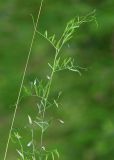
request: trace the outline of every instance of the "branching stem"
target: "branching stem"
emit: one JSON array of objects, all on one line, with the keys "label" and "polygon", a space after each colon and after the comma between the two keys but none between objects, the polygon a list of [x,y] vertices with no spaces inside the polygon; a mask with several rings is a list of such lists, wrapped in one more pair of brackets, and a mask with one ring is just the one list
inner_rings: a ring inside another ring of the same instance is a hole
[{"label": "branching stem", "polygon": [[[47,87],[45,98],[42,98],[46,100],[45,101],[43,108],[42,117],[42,122],[44,122],[45,118],[46,107],[47,105],[49,95],[51,87],[51,85],[52,83],[55,70],[57,57],[58,57],[59,52],[56,48],[56,51],[53,64],[52,69],[51,75],[48,83],[48,89]],[[41,132],[40,143],[40,148],[41,146],[40,150],[42,151],[43,144],[43,140],[44,132],[42,128]]]}]

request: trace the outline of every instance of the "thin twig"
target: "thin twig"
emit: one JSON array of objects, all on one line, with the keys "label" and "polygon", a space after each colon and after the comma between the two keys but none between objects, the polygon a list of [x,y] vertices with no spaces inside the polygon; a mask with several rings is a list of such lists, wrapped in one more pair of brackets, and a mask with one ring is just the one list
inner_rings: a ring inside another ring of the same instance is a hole
[{"label": "thin twig", "polygon": [[50,38],[48,38],[36,29],[35,24],[33,15],[31,13],[31,15],[33,22],[34,30],[35,28],[37,33],[49,42],[54,48],[55,49],[57,50],[56,46],[48,39]]},{"label": "thin twig", "polygon": [[35,37],[36,33],[36,29],[38,25],[39,19],[41,13],[43,2],[43,0],[41,0],[41,2],[37,18],[34,31],[33,33],[32,40],[30,46],[30,47],[27,58],[23,74],[22,79],[20,86],[20,87],[17,99],[15,108],[12,120],[11,125],[9,132],[8,138],[7,142],[4,156],[4,160],[6,160],[7,155],[8,151],[9,145],[10,140],[12,131],[14,124],[15,119],[17,111],[20,98],[21,93],[23,86],[24,81],[27,69],[30,57],[33,45],[33,44]]}]

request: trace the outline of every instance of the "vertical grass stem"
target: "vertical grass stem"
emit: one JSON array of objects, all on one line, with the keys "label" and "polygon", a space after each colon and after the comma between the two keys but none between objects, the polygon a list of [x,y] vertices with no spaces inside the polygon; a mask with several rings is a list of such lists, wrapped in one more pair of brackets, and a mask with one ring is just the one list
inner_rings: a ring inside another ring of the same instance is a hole
[{"label": "vertical grass stem", "polygon": [[43,0],[41,0],[41,2],[37,18],[35,25],[35,26],[31,42],[27,58],[23,74],[21,82],[19,91],[16,103],[14,112],[12,120],[11,125],[9,132],[8,139],[6,145],[5,151],[4,158],[3,160],[6,160],[9,146],[10,139],[11,137],[12,131],[14,124],[15,119],[17,111],[20,98],[21,93],[23,86],[24,81],[27,69],[30,57],[33,45],[36,33],[36,29],[38,25],[39,19],[41,13],[43,2]]}]

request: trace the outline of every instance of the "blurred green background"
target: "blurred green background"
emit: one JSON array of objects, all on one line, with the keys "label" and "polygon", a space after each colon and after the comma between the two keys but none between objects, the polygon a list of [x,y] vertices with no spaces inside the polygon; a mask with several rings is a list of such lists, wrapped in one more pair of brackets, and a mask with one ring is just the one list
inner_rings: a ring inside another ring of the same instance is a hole
[{"label": "blurred green background", "polygon": [[[45,144],[51,148],[57,147],[60,153],[60,160],[114,160],[114,102],[113,98],[114,94],[114,20],[114,0],[44,0],[43,9],[40,18],[39,30],[43,32],[47,29],[50,34],[56,33],[59,38],[67,22],[72,18],[78,15],[82,16],[96,8],[96,15],[99,26],[97,29],[95,23],[91,23],[83,25],[76,32],[73,39],[69,43],[69,47],[65,46],[62,52],[68,56],[72,56],[79,66],[87,68],[89,71],[81,70],[82,77],[75,73],[65,71],[57,74],[54,79],[51,96],[54,97],[58,92],[62,90],[62,95],[59,101],[62,105],[58,111],[56,109],[52,109],[49,114],[50,117],[55,117],[52,125],[45,135]],[[33,24],[30,16],[31,12],[35,18],[37,14],[40,2],[40,0],[0,0],[0,159],[2,160],[9,129],[19,88],[24,67],[30,44],[33,31]],[[36,78],[41,79],[45,79],[49,71],[47,64],[49,62],[53,59],[54,53],[53,48],[43,39],[37,35],[34,44],[24,84],[27,85]],[[14,127],[14,130],[19,130],[26,141],[28,133],[26,126],[28,122],[27,115],[30,114],[33,118],[36,112],[35,100],[29,97],[24,99],[20,102]],[[15,144],[11,142],[9,147],[8,156],[8,160],[15,160],[16,158]],[[63,125],[58,124],[56,120],[59,118],[66,122]],[[36,130],[37,144],[39,139],[39,132]]]}]

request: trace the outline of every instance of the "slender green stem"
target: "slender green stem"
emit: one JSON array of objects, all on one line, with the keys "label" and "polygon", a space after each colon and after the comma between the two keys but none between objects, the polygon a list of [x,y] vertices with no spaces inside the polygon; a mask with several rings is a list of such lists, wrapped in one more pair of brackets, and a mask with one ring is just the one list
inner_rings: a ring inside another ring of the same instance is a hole
[{"label": "slender green stem", "polygon": [[36,33],[36,29],[38,25],[40,15],[43,3],[43,0],[41,0],[40,8],[38,14],[36,22],[35,27],[33,34],[32,39],[30,46],[30,47],[27,58],[23,74],[22,79],[20,86],[20,87],[17,99],[15,108],[11,124],[10,130],[9,131],[8,140],[7,140],[5,152],[3,160],[6,160],[7,155],[8,151],[9,145],[10,140],[13,128],[16,115],[17,111],[20,98],[22,89],[23,87],[23,85],[26,73],[29,61],[32,49],[34,40],[35,38]]},{"label": "slender green stem", "polygon": [[[44,100],[45,98],[45,102],[43,108],[42,118],[42,122],[44,122],[45,117],[46,107],[49,95],[52,82],[55,70],[57,57],[58,57],[59,52],[56,48],[55,58],[54,59],[53,65],[52,69],[53,67],[51,74],[48,84],[48,86],[45,97]],[[41,152],[42,150],[43,144],[43,140],[44,132],[42,128],[41,133],[40,142]]]},{"label": "slender green stem", "polygon": [[33,15],[31,15],[33,21],[33,25],[36,30],[37,33],[48,41],[54,48],[55,49],[57,49],[55,45],[51,42],[51,40],[44,35],[36,29],[34,19]]},{"label": "slender green stem", "polygon": [[32,150],[33,154],[33,160],[36,160],[35,154],[35,150],[34,139],[34,131],[35,130],[31,129],[32,137],[32,148],[33,152]]},{"label": "slender green stem", "polygon": [[23,156],[22,159],[25,160],[24,154],[23,145],[22,146],[21,142],[19,138],[18,141],[20,146],[21,152]]},{"label": "slender green stem", "polygon": [[57,49],[55,45],[47,38],[40,32],[38,30],[37,33],[48,41],[54,48],[55,49]]}]

